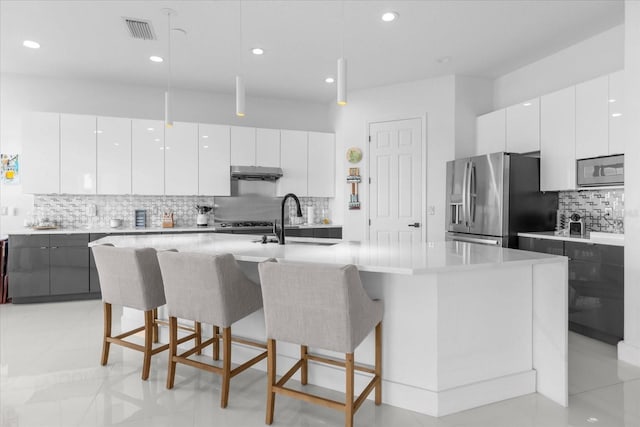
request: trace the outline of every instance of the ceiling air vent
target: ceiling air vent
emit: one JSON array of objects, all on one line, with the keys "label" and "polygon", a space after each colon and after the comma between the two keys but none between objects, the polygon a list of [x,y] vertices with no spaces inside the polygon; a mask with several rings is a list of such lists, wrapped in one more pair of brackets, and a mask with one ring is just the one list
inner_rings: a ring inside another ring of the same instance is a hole
[{"label": "ceiling air vent", "polygon": [[132,38],[144,40],[157,40],[150,21],[124,17],[123,18],[128,29],[129,33]]}]

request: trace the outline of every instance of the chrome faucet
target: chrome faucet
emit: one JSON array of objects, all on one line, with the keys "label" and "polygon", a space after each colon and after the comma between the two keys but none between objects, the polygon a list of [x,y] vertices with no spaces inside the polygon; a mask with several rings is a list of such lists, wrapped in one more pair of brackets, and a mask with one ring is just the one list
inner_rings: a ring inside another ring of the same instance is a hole
[{"label": "chrome faucet", "polygon": [[285,210],[285,206],[287,201],[291,196],[296,204],[297,213],[296,211],[297,218],[303,216],[299,200],[297,196],[292,193],[287,193],[283,198],[281,206],[281,213],[280,230],[278,231],[274,220],[273,231],[277,238],[280,245],[285,245],[285,228],[284,224]]}]

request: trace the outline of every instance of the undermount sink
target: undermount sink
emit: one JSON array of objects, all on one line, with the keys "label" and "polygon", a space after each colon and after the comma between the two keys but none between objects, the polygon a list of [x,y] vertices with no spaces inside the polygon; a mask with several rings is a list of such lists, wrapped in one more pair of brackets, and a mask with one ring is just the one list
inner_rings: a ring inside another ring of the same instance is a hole
[{"label": "undermount sink", "polygon": [[[287,240],[285,245],[304,245],[327,246],[332,246],[337,244],[339,242],[333,242],[311,241],[303,241]],[[278,241],[275,239],[269,239],[265,242],[260,239],[258,240],[252,240],[253,243],[266,244],[278,244]]]}]

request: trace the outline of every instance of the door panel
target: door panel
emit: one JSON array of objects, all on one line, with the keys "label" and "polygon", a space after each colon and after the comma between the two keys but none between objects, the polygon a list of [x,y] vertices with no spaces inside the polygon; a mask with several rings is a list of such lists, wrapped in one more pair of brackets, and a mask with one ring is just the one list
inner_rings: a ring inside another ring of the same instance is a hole
[{"label": "door panel", "polygon": [[504,156],[501,152],[472,158],[470,200],[470,233],[475,234],[501,236],[505,234],[503,230],[503,195],[504,175],[503,170]]},{"label": "door panel", "polygon": [[421,223],[422,219],[422,126],[420,118],[370,124],[369,132],[370,136],[370,202],[369,206],[370,228],[369,238],[373,241],[388,243],[419,241],[423,231],[418,227],[410,227],[410,224]]},{"label": "door panel", "polygon": [[70,246],[66,247],[62,246],[56,247],[52,246],[50,250],[50,289],[51,295],[76,294],[89,293],[89,248],[86,246],[81,247],[75,246]]}]

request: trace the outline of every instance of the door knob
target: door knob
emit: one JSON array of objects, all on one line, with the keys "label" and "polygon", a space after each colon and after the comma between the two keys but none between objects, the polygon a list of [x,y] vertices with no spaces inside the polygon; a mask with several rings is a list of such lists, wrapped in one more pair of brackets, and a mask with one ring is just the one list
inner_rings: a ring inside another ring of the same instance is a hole
[{"label": "door knob", "polygon": [[412,224],[407,225],[410,227],[420,228],[420,223],[418,222],[416,222]]}]

